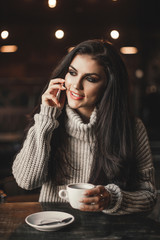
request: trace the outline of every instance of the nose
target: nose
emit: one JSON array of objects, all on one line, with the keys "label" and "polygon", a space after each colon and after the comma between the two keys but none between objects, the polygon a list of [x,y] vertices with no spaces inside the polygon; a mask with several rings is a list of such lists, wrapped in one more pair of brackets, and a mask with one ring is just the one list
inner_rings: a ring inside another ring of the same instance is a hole
[{"label": "nose", "polygon": [[80,77],[76,77],[78,78],[74,79],[74,81],[72,85],[76,90],[82,90],[83,88],[83,86],[82,81]]}]

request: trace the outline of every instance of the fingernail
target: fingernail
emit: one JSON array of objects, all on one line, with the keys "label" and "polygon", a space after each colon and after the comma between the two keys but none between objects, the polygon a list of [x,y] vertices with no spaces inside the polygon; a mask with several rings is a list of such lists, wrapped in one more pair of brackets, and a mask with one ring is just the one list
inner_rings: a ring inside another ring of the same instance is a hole
[{"label": "fingernail", "polygon": [[81,210],[85,209],[84,208],[82,203],[79,208]]},{"label": "fingernail", "polygon": [[89,195],[88,192],[85,192],[84,195],[87,196]]}]

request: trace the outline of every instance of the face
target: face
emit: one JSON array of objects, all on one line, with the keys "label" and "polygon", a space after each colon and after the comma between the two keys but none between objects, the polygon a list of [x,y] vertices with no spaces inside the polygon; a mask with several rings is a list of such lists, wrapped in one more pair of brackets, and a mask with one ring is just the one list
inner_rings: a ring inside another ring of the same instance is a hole
[{"label": "face", "polygon": [[65,77],[65,87],[67,88],[66,93],[68,101],[68,104],[71,108],[76,109],[79,114],[86,117],[87,118],[89,118],[92,112],[98,101],[101,97],[104,91],[104,88],[106,84],[106,76],[102,66],[98,64],[96,60],[92,59],[92,56],[88,55],[77,55],[70,64],[68,72]]}]

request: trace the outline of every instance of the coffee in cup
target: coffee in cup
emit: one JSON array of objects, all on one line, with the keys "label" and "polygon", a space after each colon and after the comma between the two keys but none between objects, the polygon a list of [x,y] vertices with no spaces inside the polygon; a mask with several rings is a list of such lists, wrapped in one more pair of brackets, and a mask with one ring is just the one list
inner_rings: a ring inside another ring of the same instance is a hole
[{"label": "coffee in cup", "polygon": [[66,190],[64,189],[60,190],[59,193],[60,198],[61,198],[69,202],[72,207],[76,209],[80,209],[80,205],[81,205],[80,201],[84,196],[84,194],[86,190],[94,188],[94,186],[93,184],[85,183],[73,183],[68,185],[67,184],[67,188]]}]

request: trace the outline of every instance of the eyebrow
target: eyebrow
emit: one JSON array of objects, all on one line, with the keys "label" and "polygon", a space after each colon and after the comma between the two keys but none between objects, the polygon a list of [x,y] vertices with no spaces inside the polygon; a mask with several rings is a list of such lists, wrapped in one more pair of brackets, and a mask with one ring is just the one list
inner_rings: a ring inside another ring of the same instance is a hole
[{"label": "eyebrow", "polygon": [[[87,76],[91,75],[95,75],[99,77],[100,77],[100,75],[96,73],[88,73],[84,74]],[[79,71],[74,67],[72,65],[68,66],[70,67],[76,71],[77,72]]]},{"label": "eyebrow", "polygon": [[77,69],[75,68],[71,65],[68,67],[70,67],[76,71],[77,73]]}]

